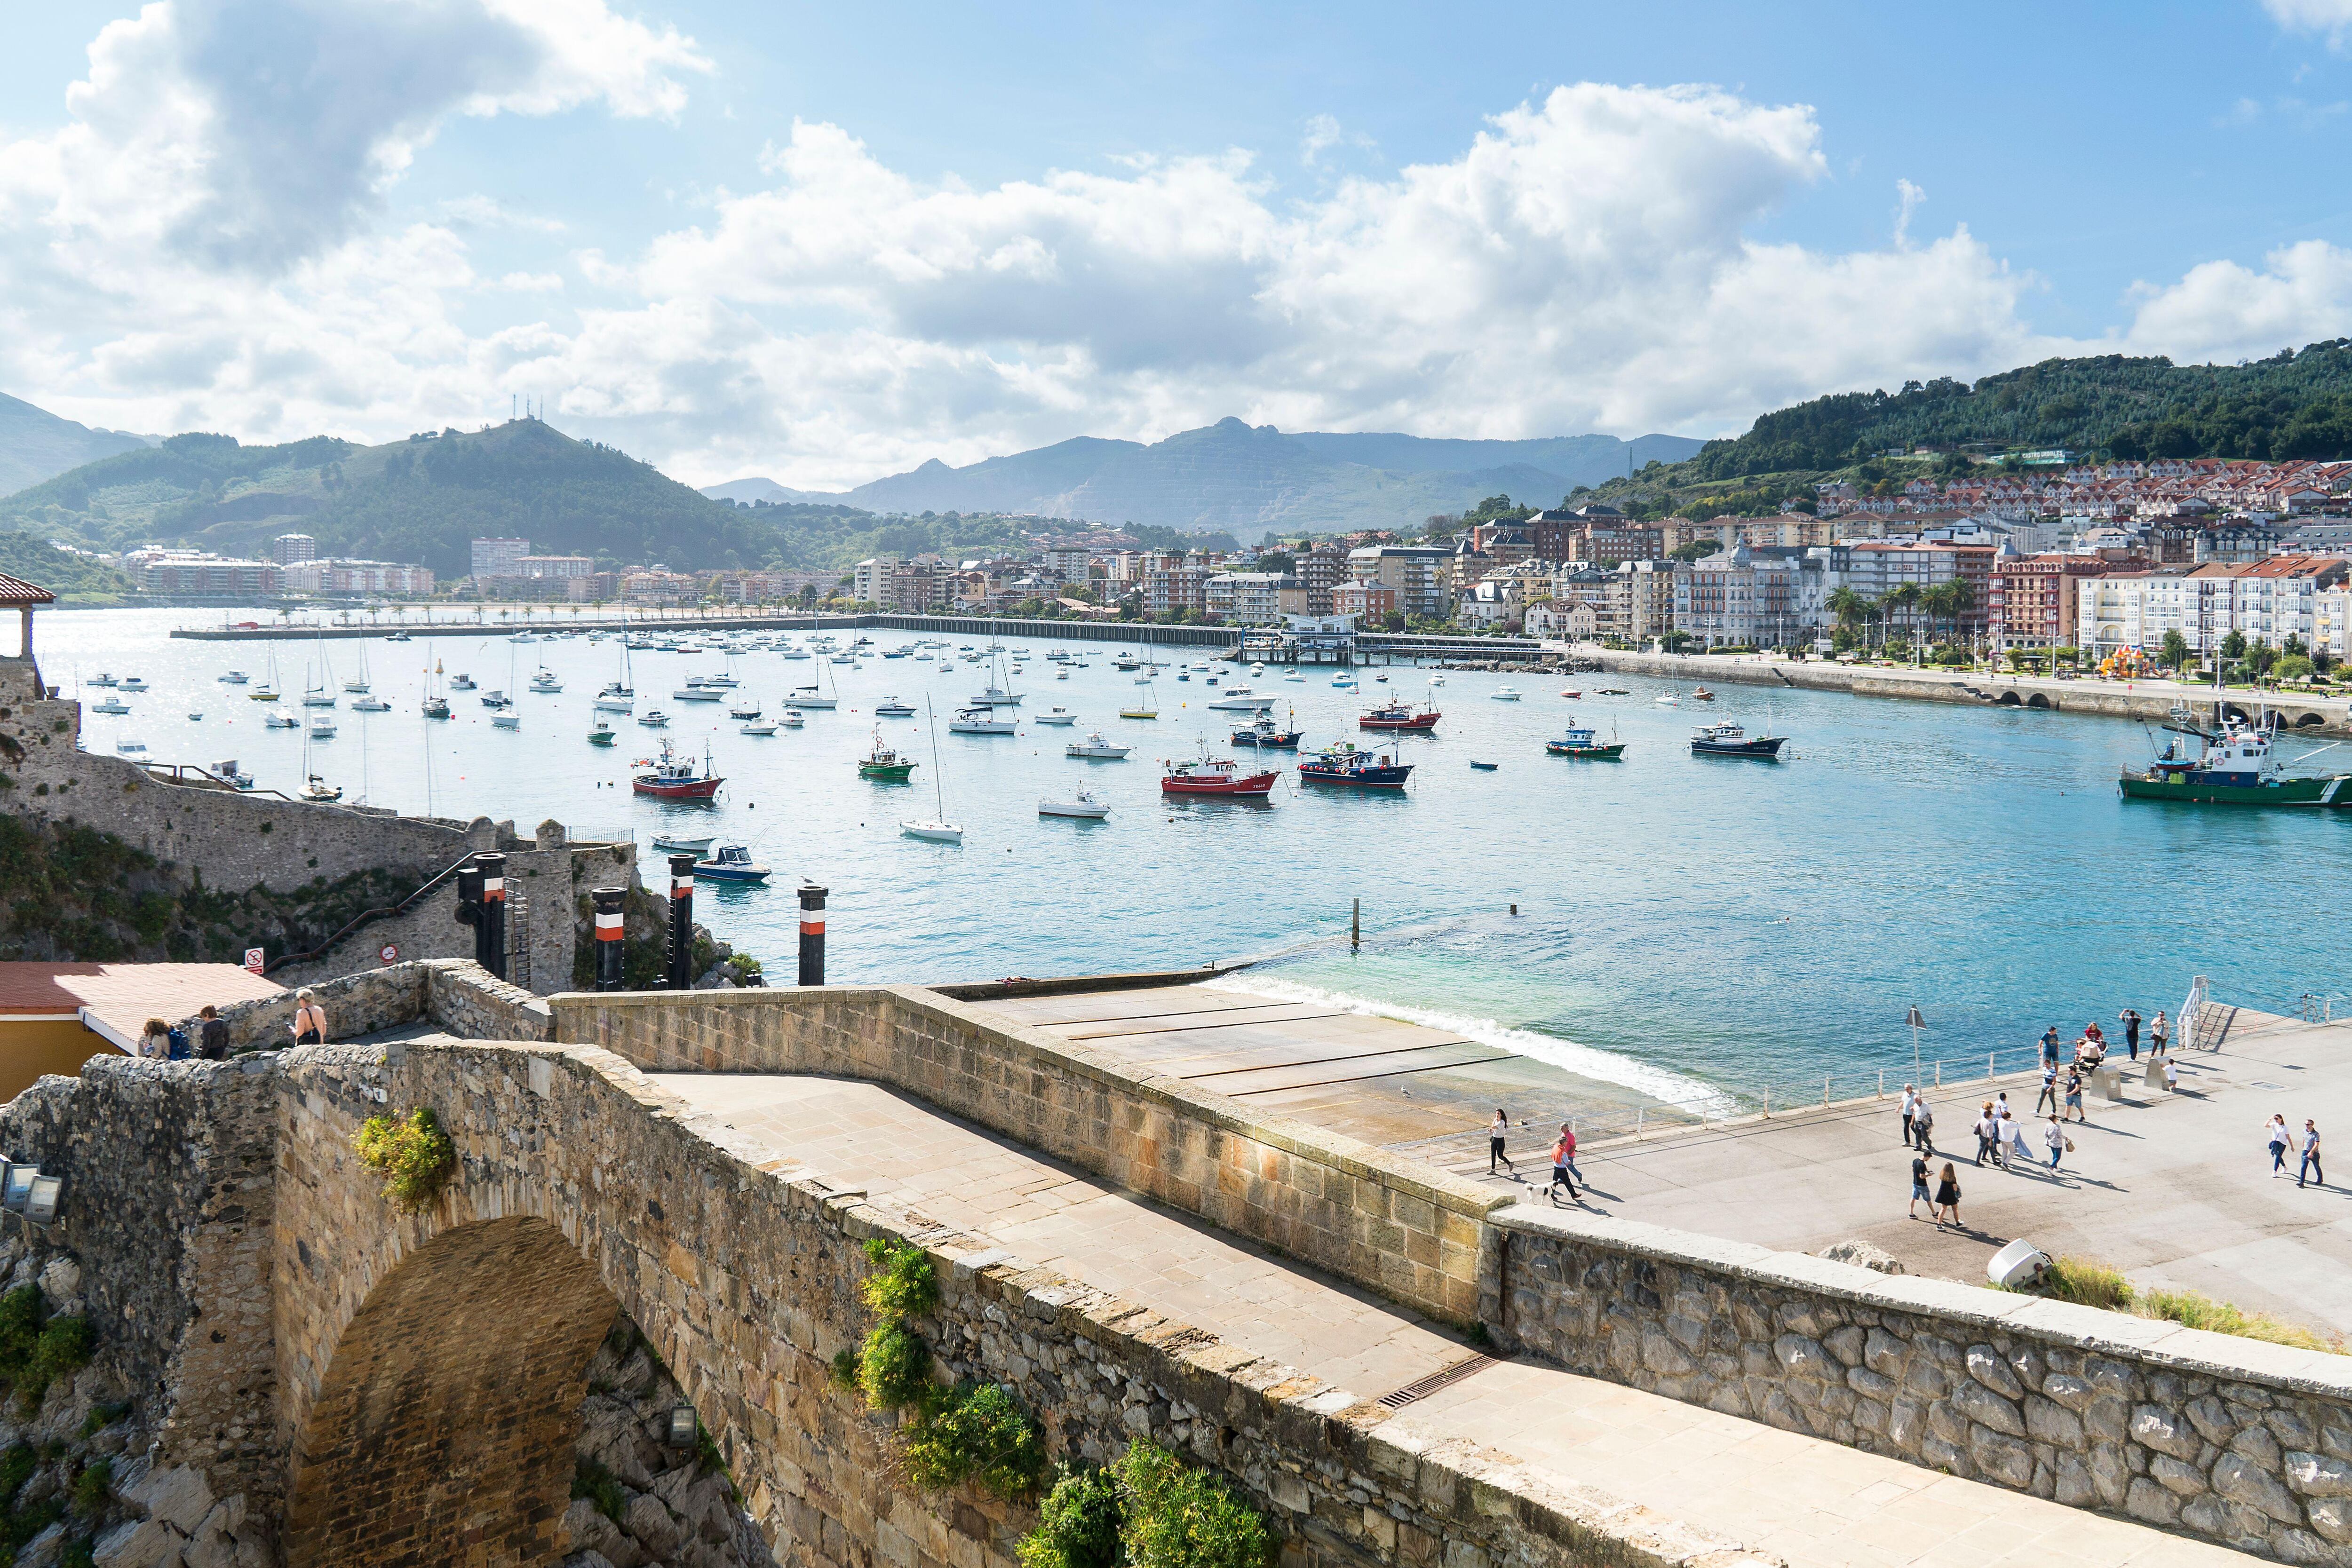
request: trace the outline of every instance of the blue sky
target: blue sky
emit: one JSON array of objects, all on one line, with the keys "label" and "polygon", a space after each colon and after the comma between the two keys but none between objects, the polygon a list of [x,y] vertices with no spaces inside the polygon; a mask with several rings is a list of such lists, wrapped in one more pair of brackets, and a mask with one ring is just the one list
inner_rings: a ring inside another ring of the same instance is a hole
[{"label": "blue sky", "polygon": [[2225,361],[2352,330],[2352,202],[2338,174],[2352,126],[2352,0],[2090,7],[1681,6],[1029,6],[1002,17],[968,5],[630,5],[624,0],[167,0],[152,6],[12,6],[0,116],[0,388],[90,423],[278,439],[325,430],[365,439],[488,418],[528,393],[568,430],[620,444],[698,483],[757,472],[814,488],[1087,434],[1150,438],[1228,413],[1297,428],[1407,429],[1428,434],[1721,434],[1793,397],[1941,373],[1973,375],[2051,353],[2122,350]]}]

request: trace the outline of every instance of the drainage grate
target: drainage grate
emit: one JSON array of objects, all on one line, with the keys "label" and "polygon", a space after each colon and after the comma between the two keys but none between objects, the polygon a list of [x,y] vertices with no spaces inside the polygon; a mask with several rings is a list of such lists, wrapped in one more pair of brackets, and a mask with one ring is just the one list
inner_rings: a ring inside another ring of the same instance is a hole
[{"label": "drainage grate", "polygon": [[1466,1358],[1381,1396],[1377,1403],[1385,1408],[1395,1410],[1435,1394],[1474,1375],[1486,1366],[1496,1364],[1496,1359],[1477,1353]]},{"label": "drainage grate", "polygon": [[2254,1080],[2250,1082],[2249,1087],[2266,1092],[2283,1092],[2285,1086],[2278,1082],[2263,1080]]}]

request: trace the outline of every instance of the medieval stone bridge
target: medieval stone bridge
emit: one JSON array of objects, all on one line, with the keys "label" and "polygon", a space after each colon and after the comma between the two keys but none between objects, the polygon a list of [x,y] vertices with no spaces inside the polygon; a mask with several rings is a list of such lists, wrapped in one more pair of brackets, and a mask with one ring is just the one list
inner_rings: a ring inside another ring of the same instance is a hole
[{"label": "medieval stone bridge", "polygon": [[[829,1384],[831,1357],[863,1336],[864,1238],[908,1236],[939,1261],[943,1301],[921,1328],[948,1376],[1003,1382],[1040,1420],[1055,1455],[1099,1461],[1147,1433],[1224,1472],[1276,1522],[1288,1567],[1495,1568],[1604,1563],[1912,1562],[1975,1525],[2091,1562],[2223,1561],[2199,1535],[2294,1561],[2339,1562],[2352,1416],[2340,1359],[2117,1323],[2103,1315],[1574,1216],[1501,1209],[1481,1190],[1310,1128],[1249,1121],[1241,1108],[917,988],[530,998],[461,966],[409,966],[352,979],[330,1003],[357,1023],[419,1037],[168,1067],[113,1060],[26,1092],[0,1118],[6,1154],[68,1172],[69,1197],[51,1239],[82,1258],[92,1318],[155,1436],[152,1466],[205,1500],[236,1499],[240,1534],[289,1565],[558,1563],[589,1355],[625,1311],[678,1375],[778,1563],[835,1568],[1008,1568],[1029,1514],[975,1492],[924,1494],[899,1479],[889,1423]],[[397,1211],[351,1150],[366,1115],[415,1105],[436,1111],[461,1156],[457,1179],[421,1214]],[[865,1173],[908,1140],[969,1188],[1017,1195],[1025,1225],[978,1207],[952,1224],[880,1192]],[[228,1563],[160,1507],[124,1565]]]}]

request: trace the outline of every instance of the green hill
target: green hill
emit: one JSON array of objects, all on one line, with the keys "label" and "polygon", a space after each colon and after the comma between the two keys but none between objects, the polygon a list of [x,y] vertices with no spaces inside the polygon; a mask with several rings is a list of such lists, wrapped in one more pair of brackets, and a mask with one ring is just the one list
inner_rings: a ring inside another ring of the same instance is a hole
[{"label": "green hill", "polygon": [[16,490],[111,454],[142,449],[147,444],[140,437],[119,432],[94,429],[61,418],[18,399],[0,393],[0,493]]},{"label": "green hill", "polygon": [[280,445],[247,446],[226,435],[194,434],[100,459],[0,500],[0,527],[110,549],[160,541],[247,557],[263,553],[273,536],[292,530],[313,535],[321,555],[422,562],[449,579],[467,572],[473,537],[525,537],[538,553],[588,555],[611,567],[659,562],[677,570],[769,567],[843,568],[872,553],[968,552],[1019,542],[1019,529],[1037,523],[990,514],[887,517],[845,504],[790,504],[743,508],[711,499],[614,448],[573,440],[538,420],[523,419],[469,434],[453,430],[371,447],[324,436]]},{"label": "green hill", "polygon": [[61,604],[97,606],[118,604],[138,590],[129,576],[100,562],[54,548],[45,538],[21,532],[0,531],[0,571],[54,591]]}]

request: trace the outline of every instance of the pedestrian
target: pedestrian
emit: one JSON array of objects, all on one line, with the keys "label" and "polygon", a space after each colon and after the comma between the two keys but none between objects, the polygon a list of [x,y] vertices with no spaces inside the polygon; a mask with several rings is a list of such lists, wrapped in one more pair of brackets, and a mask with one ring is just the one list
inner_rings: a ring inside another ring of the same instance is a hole
[{"label": "pedestrian", "polygon": [[1990,1103],[1986,1103],[1972,1128],[1979,1145],[1973,1164],[1979,1166],[1983,1165],[1988,1155],[1992,1153],[1995,1124]]},{"label": "pedestrian", "polygon": [[228,1053],[229,1029],[226,1021],[221,1019],[215,1006],[208,1004],[200,1010],[202,1022],[199,1054],[203,1060],[225,1061]]},{"label": "pedestrian", "polygon": [[1578,1146],[1578,1141],[1570,1123],[1563,1122],[1559,1129],[1565,1145],[1566,1167],[1574,1181],[1584,1182],[1580,1170],[1577,1166],[1575,1157]]},{"label": "pedestrian", "polygon": [[2049,1166],[2054,1173],[2060,1166],[2062,1153],[2070,1145],[2063,1132],[2060,1117],[2053,1115],[2049,1118],[2043,1139],[2049,1149]]},{"label": "pedestrian", "polygon": [[2322,1186],[2326,1185],[2321,1161],[2321,1138],[2314,1121],[2306,1118],[2302,1142],[2297,1185],[2298,1188],[2305,1186],[2306,1176]]},{"label": "pedestrian", "polygon": [[1953,1165],[1948,1162],[1943,1166],[1933,1207],[1938,1214],[1937,1228],[1941,1229],[1947,1218],[1955,1228],[1961,1228],[1958,1207],[1961,1195],[1961,1191]]},{"label": "pedestrian", "polygon": [[326,1016],[308,988],[297,991],[298,1009],[291,1026],[297,1045],[325,1043]]},{"label": "pedestrian", "polygon": [[2086,1025],[2084,1031],[2084,1039],[2092,1043],[2094,1049],[2103,1056],[2106,1048],[2103,1030],[2095,1019]]},{"label": "pedestrian", "polygon": [[1936,1216],[1936,1205],[1930,1195],[1928,1161],[1926,1155],[1915,1153],[1911,1166],[1912,1189],[1908,1218],[1916,1218],[1916,1207],[1921,1200],[1929,1202],[1931,1221]]},{"label": "pedestrian", "polygon": [[2004,1121],[2010,1118],[2012,1114],[2006,1091],[2002,1090],[1997,1092],[1993,1109],[1997,1118]]},{"label": "pedestrian", "polygon": [[2165,1011],[2159,1010],[2151,1026],[2152,1052],[2160,1056],[2166,1049],[2169,1028]]},{"label": "pedestrian", "polygon": [[[2032,1155],[2021,1121],[2010,1116],[2004,1120],[2003,1126],[2014,1155],[2031,1162]],[[2012,1160],[2006,1168],[2015,1168]]]},{"label": "pedestrian", "polygon": [[2265,1127],[2266,1141],[2273,1161],[2273,1172],[2274,1176],[2283,1174],[2284,1155],[2293,1144],[2293,1134],[2283,1113],[2274,1113]]},{"label": "pedestrian", "polygon": [[2042,1039],[2042,1060],[2045,1065],[2054,1066],[2058,1060],[2060,1045],[2059,1035],[2054,1023],[2047,1028]]},{"label": "pedestrian", "polygon": [[2046,1103],[2051,1111],[2054,1112],[2058,1109],[2057,1095],[2057,1070],[2055,1064],[2044,1063],[2041,1075],[2041,1090],[2037,1099],[2035,1109],[2038,1114]]},{"label": "pedestrian", "polygon": [[2126,1007],[2119,1016],[2120,1020],[2125,1024],[2126,1040],[2130,1060],[2137,1061],[2138,1058],[2141,1016],[2134,1009]]},{"label": "pedestrian", "polygon": [[2177,1063],[2168,1053],[2163,1060],[2163,1078],[2165,1089],[2168,1092],[2177,1092],[2179,1073]]},{"label": "pedestrian", "polygon": [[1934,1119],[1932,1108],[1922,1094],[1914,1109],[1913,1130],[1916,1139],[1916,1147],[1922,1153],[1933,1155],[1932,1130]]},{"label": "pedestrian", "polygon": [[1516,1167],[1506,1153],[1506,1137],[1509,1125],[1506,1112],[1498,1107],[1488,1128],[1490,1154],[1490,1175],[1497,1174],[1496,1162],[1516,1174]]},{"label": "pedestrian", "polygon": [[1906,1083],[1904,1088],[1900,1110],[1902,1138],[1906,1147],[1913,1146],[1915,1119],[1918,1095],[1915,1085]]},{"label": "pedestrian", "polygon": [[2070,1070],[2064,1084],[2064,1103],[2066,1113],[2071,1119],[2087,1122],[2083,1097],[2084,1085],[2082,1074],[2078,1070]]},{"label": "pedestrian", "polygon": [[145,1023],[135,1051],[137,1057],[143,1060],[163,1061],[169,1058],[169,1025],[161,1018],[150,1018]]},{"label": "pedestrian", "polygon": [[1552,1167],[1551,1179],[1547,1188],[1547,1195],[1557,1207],[1556,1190],[1564,1186],[1571,1201],[1578,1197],[1571,1175],[1570,1164],[1575,1143],[1572,1133],[1564,1124],[1552,1153]]}]

